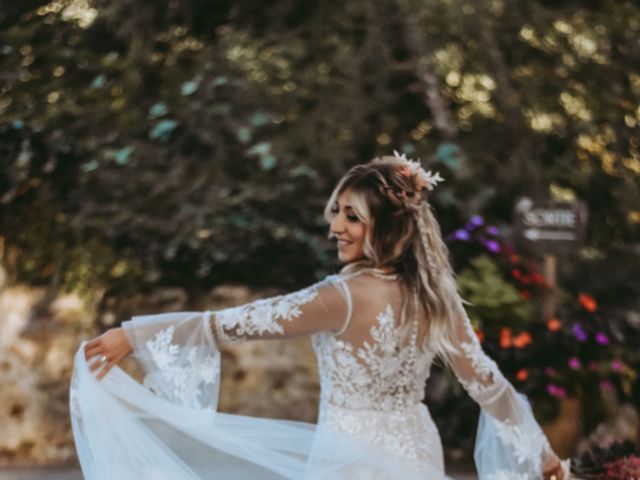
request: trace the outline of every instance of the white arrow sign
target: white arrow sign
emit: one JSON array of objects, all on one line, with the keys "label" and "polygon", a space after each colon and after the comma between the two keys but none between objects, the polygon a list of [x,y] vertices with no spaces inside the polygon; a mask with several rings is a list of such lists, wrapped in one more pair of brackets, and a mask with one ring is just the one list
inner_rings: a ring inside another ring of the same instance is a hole
[{"label": "white arrow sign", "polygon": [[539,240],[567,240],[571,241],[576,239],[576,235],[571,232],[561,232],[543,231],[536,229],[530,228],[525,230],[523,234],[525,238],[532,241]]}]

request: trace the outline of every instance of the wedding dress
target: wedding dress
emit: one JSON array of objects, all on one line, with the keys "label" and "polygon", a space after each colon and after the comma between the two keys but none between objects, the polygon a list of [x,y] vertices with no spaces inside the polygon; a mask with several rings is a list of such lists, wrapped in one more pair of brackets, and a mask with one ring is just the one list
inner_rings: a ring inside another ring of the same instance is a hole
[{"label": "wedding dress", "polygon": [[[91,372],[81,344],[76,354],[70,390],[70,410],[76,447],[85,479],[102,479],[446,479],[440,435],[422,399],[434,355],[418,338],[418,318],[399,319],[403,301],[398,279],[362,272],[348,275],[333,275],[300,291],[218,311],[168,313],[133,317],[121,325],[145,373],[143,385],[116,366],[99,382]],[[460,300],[454,321],[459,353],[448,362],[465,389],[482,408],[474,456],[480,480],[525,480],[541,478],[542,460],[552,452],[524,397],[517,393],[481,348]],[[218,345],[242,340],[292,337],[309,334],[317,357],[321,384],[321,399],[317,424],[228,414],[217,411],[221,364]]]}]

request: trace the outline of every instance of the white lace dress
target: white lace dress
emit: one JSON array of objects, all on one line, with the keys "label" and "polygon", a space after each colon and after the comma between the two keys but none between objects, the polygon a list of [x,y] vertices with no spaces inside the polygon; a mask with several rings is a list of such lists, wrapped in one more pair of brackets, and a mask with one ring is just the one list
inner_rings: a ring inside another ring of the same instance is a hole
[{"label": "white lace dress", "polygon": [[[435,355],[418,342],[420,319],[399,319],[402,302],[398,280],[362,273],[349,276],[335,275],[297,292],[214,312],[178,312],[134,317],[122,326],[146,375],[142,385],[116,366],[100,383],[91,375],[81,345],[77,352],[70,392],[70,403],[73,432],[83,472],[87,479],[308,479],[446,479],[440,436],[423,401],[425,384]],[[216,411],[221,368],[218,344],[261,338],[280,338],[311,334],[319,366],[321,390],[318,424],[226,414]],[[541,479],[540,466],[551,450],[524,397],[516,393],[492,361],[483,352],[460,302],[455,321],[459,353],[451,357],[450,366],[469,393],[482,407],[474,458],[481,480]]]}]

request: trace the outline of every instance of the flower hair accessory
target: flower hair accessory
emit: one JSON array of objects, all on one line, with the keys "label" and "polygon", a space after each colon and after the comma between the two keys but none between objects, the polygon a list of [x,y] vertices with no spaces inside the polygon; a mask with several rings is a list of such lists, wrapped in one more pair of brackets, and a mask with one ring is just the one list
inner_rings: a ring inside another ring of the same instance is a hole
[{"label": "flower hair accessory", "polygon": [[419,160],[412,160],[407,158],[406,154],[400,154],[394,149],[394,156],[403,162],[400,168],[400,173],[406,177],[412,177],[416,190],[420,191],[425,188],[429,191],[431,191],[437,186],[438,182],[445,181],[438,172],[432,174],[431,170],[425,172]]}]

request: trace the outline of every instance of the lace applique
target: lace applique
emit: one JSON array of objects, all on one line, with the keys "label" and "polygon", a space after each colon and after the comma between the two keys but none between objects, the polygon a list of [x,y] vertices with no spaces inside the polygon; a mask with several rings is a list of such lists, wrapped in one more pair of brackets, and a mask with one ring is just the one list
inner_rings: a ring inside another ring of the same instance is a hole
[{"label": "lace applique", "polygon": [[509,385],[495,362],[483,352],[479,344],[472,341],[459,344],[465,356],[471,363],[474,373],[473,377],[469,379],[457,375],[461,383],[472,398],[482,405],[490,402],[497,398]]},{"label": "lace applique", "polygon": [[153,361],[159,370],[161,381],[155,375],[149,375],[145,380],[145,385],[156,393],[172,401],[177,400],[183,405],[204,410],[212,410],[202,405],[199,397],[203,394],[202,387],[205,384],[215,385],[219,376],[220,366],[219,357],[210,354],[203,357],[198,355],[198,347],[184,347],[171,343],[175,329],[173,325],[155,334],[154,339],[148,340],[145,344],[151,355]]},{"label": "lace applique", "polygon": [[409,342],[402,346],[399,331],[394,322],[394,313],[390,304],[376,317],[377,323],[370,328],[371,341],[365,341],[359,349],[349,343],[330,335],[318,334],[313,336],[313,345],[317,352],[323,399],[336,406],[354,409],[364,409],[390,411],[400,409],[420,403],[424,395],[424,389],[433,356],[425,351],[417,362],[415,339],[418,324],[414,322]]},{"label": "lace applique", "polygon": [[372,411],[368,410],[361,411],[342,408],[331,405],[321,409],[320,421],[324,424],[335,430],[354,436],[364,441],[368,444],[401,457],[416,465],[422,463],[438,469],[444,471],[443,453],[439,433],[424,403],[399,412]]},{"label": "lace applique", "polygon": [[534,459],[541,459],[543,451],[548,444],[548,441],[536,424],[513,425],[509,420],[502,422],[494,420],[498,437],[506,445],[513,448],[514,455],[518,464],[523,464]]},{"label": "lace applique", "polygon": [[284,328],[278,321],[290,321],[301,316],[300,307],[314,300],[318,294],[317,288],[310,287],[303,290],[286,295],[257,301],[247,305],[225,309],[215,313],[215,326],[218,339],[224,342],[229,342],[247,335],[270,333],[284,333]]},{"label": "lace applique", "polygon": [[508,383],[502,374],[494,360],[489,357],[483,350],[469,321],[465,319],[464,327],[465,329],[465,336],[469,340],[459,344],[465,358],[469,360],[474,373],[473,378],[463,378],[460,374],[456,374],[460,382],[475,401],[482,405],[490,402],[496,399],[508,387]]}]

